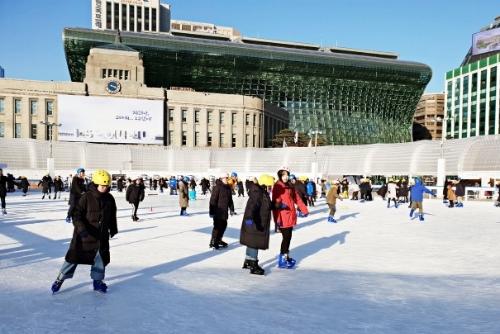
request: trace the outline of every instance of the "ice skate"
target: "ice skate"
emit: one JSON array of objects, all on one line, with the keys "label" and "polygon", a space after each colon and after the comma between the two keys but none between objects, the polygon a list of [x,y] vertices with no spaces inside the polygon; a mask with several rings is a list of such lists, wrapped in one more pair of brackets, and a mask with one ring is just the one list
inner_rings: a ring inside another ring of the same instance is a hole
[{"label": "ice skate", "polygon": [[51,290],[53,294],[57,293],[60,289],[62,285],[64,280],[57,280],[55,281],[54,281],[51,287]]},{"label": "ice skate", "polygon": [[107,285],[101,280],[94,280],[93,283],[93,287],[94,291],[101,293],[106,293],[107,291]]}]

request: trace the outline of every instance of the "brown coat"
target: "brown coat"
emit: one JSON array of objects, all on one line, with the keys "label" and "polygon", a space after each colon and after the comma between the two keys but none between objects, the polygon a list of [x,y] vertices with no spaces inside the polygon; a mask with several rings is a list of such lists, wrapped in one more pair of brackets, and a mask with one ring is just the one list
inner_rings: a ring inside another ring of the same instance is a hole
[{"label": "brown coat", "polygon": [[448,188],[447,192],[447,196],[448,200],[453,201],[457,200],[456,199],[456,197],[455,193],[451,187],[449,188]]},{"label": "brown coat", "polygon": [[336,201],[339,196],[338,193],[338,186],[333,184],[328,192],[326,200],[327,204],[334,205],[336,204]]},{"label": "brown coat", "polygon": [[188,193],[188,187],[186,183],[184,181],[180,180],[178,184],[178,186],[179,204],[181,208],[184,207],[188,207],[189,198]]}]

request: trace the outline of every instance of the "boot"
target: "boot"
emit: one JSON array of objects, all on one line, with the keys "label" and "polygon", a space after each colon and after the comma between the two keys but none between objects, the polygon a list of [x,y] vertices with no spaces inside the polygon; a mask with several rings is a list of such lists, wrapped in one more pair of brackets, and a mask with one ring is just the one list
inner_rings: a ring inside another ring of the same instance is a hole
[{"label": "boot", "polygon": [[228,246],[229,245],[225,242],[221,240],[219,240],[218,243],[219,247],[223,248],[227,248]]},{"label": "boot", "polygon": [[3,215],[7,215],[7,212],[5,208],[3,210],[2,208],[2,213]]},{"label": "boot", "polygon": [[390,199],[388,199],[387,206],[388,209],[390,206]]},{"label": "boot", "polygon": [[93,287],[94,291],[102,293],[106,293],[107,291],[107,285],[101,280],[93,280]]},{"label": "boot", "polygon": [[424,217],[423,214],[420,214],[419,216],[419,220],[422,221],[424,221]]},{"label": "boot", "polygon": [[42,197],[42,200],[44,200],[45,196],[44,194]]},{"label": "boot", "polygon": [[287,263],[287,268],[290,269],[294,267],[296,263],[296,260],[288,256],[288,254],[286,255]]},{"label": "boot", "polygon": [[287,258],[286,254],[280,254],[278,257],[278,267],[281,268],[287,268]]},{"label": "boot", "polygon": [[51,290],[53,294],[57,293],[60,289],[62,285],[64,280],[59,280],[59,279],[55,281],[54,281],[51,287]]},{"label": "boot", "polygon": [[243,264],[242,269],[251,269],[251,267],[250,262],[253,260],[247,259],[246,258]]},{"label": "boot", "polygon": [[209,245],[209,248],[212,248],[216,250],[220,249],[220,247],[218,243],[215,238],[211,238]]},{"label": "boot", "polygon": [[333,216],[329,216],[328,218],[328,222],[333,223],[337,223],[337,222],[334,218]]},{"label": "boot", "polygon": [[413,215],[415,210],[413,209],[410,210],[410,216],[409,214],[410,218],[413,218]]},{"label": "boot", "polygon": [[260,275],[264,275],[265,271],[265,270],[258,265],[258,260],[247,260],[249,261],[250,269],[250,274]]}]

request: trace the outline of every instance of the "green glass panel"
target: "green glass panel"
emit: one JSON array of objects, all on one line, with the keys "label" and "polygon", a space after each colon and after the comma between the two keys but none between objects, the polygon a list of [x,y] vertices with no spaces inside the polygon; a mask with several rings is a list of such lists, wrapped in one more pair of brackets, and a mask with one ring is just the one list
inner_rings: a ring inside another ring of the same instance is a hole
[{"label": "green glass panel", "polygon": [[483,68],[487,66],[488,64],[488,59],[484,58],[486,59],[481,59],[479,62],[480,68]]},{"label": "green glass panel", "polygon": [[473,62],[475,63],[470,64],[470,67],[471,71],[477,70],[478,68],[478,62]]},{"label": "green glass panel", "polygon": [[453,78],[453,70],[446,72],[446,78],[447,80]]},{"label": "green glass panel", "polygon": [[460,68],[456,68],[458,69],[454,69],[453,74],[455,77],[460,75],[461,73],[461,72]]}]

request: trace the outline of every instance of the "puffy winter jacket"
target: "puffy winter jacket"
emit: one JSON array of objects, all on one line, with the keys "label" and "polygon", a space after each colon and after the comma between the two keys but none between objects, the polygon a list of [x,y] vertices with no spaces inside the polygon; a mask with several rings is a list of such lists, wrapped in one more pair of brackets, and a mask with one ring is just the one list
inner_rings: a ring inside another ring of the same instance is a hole
[{"label": "puffy winter jacket", "polygon": [[272,192],[272,199],[274,208],[273,213],[274,220],[280,227],[285,228],[293,227],[297,223],[296,206],[304,214],[309,214],[308,209],[296,191],[287,183],[283,183],[280,179],[274,186]]},{"label": "puffy winter jacket", "polygon": [[264,250],[269,248],[270,225],[272,204],[268,193],[266,190],[250,181],[247,188],[249,198],[246,205],[240,232],[240,243],[249,247]]},{"label": "puffy winter jacket", "polygon": [[423,193],[425,192],[430,194],[433,195],[432,191],[423,185],[420,179],[416,179],[415,183],[416,184],[411,187],[411,200],[415,202],[422,202],[423,200]]},{"label": "puffy winter jacket", "polygon": [[145,194],[145,188],[143,184],[131,184],[127,189],[126,194],[126,198],[127,202],[132,203],[138,203],[144,200]]},{"label": "puffy winter jacket", "polygon": [[215,186],[212,191],[210,199],[209,210],[209,214],[214,217],[214,220],[219,221],[228,219],[228,209],[232,212],[234,212],[234,206],[232,198],[232,191],[229,185],[225,184],[221,181],[217,180]]},{"label": "puffy winter jacket", "polygon": [[307,195],[310,196],[314,196],[314,188],[313,181],[312,183],[311,181],[307,183],[306,187]]}]

